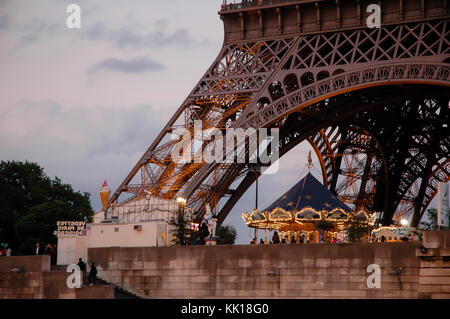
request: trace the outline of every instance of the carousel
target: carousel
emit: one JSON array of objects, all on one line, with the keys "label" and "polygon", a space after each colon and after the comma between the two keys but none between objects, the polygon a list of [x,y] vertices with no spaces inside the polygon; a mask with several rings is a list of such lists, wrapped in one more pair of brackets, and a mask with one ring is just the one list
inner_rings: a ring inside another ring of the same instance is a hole
[{"label": "carousel", "polygon": [[265,209],[261,211],[256,209],[249,213],[242,213],[243,219],[247,226],[255,229],[255,234],[254,243],[257,243],[258,230],[264,230],[265,234],[264,243],[270,243],[271,238],[278,236],[281,243],[328,243],[345,241],[345,234],[344,227],[351,217],[372,226],[375,222],[376,214],[369,214],[362,210],[355,212],[351,209],[324,186],[309,172],[307,175]]}]

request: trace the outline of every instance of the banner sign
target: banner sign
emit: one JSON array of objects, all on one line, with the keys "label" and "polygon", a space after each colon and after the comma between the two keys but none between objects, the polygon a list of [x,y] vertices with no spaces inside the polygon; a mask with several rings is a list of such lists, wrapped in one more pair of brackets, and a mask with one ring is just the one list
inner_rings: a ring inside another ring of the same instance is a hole
[{"label": "banner sign", "polygon": [[438,188],[438,202],[437,223],[438,227],[449,227],[450,212],[449,205],[449,185],[446,183],[440,182]]},{"label": "banner sign", "polygon": [[62,235],[75,235],[79,236],[83,235],[83,231],[85,230],[86,222],[84,221],[58,221],[57,224],[57,229],[53,234],[57,236]]}]

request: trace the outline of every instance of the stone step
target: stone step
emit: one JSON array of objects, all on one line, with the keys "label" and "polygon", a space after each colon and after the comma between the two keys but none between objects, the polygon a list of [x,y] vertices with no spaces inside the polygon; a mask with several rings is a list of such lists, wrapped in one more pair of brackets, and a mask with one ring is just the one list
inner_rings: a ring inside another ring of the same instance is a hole
[{"label": "stone step", "polygon": [[116,285],[109,283],[106,281],[102,279],[97,277],[96,283],[97,282],[103,285],[109,285],[114,287],[115,293],[115,299],[141,299],[141,298],[134,294],[128,291],[127,291],[120,287]]}]

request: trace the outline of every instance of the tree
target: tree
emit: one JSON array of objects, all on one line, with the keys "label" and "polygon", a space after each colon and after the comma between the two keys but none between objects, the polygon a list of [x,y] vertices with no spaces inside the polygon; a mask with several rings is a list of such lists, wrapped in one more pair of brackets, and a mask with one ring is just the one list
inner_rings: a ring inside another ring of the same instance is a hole
[{"label": "tree", "polygon": [[221,226],[217,228],[216,234],[219,239],[218,243],[221,244],[228,244],[233,245],[235,242],[237,238],[237,233],[236,229],[232,226],[231,225],[227,226]]},{"label": "tree", "polygon": [[419,226],[420,226],[420,229],[427,230],[436,230],[438,229],[437,222],[437,209],[433,208],[431,208],[427,210],[427,216],[426,216],[429,222],[421,222]]},{"label": "tree", "polygon": [[344,229],[347,235],[348,240],[351,242],[362,242],[365,236],[369,234],[371,229],[365,220],[358,219],[356,216],[351,216],[344,226]]},{"label": "tree", "polygon": [[75,192],[71,185],[64,184],[57,177],[53,180],[46,176],[43,169],[37,163],[23,162],[7,162],[1,161],[0,167],[0,242],[9,243],[15,254],[28,254],[32,253],[35,243],[40,242],[41,244],[56,243],[57,238],[52,234],[56,227],[56,220],[70,220],[91,222],[93,212],[90,202],[90,195],[86,193]]},{"label": "tree", "polygon": [[191,244],[191,235],[192,231],[190,228],[190,220],[181,206],[177,211],[175,215],[168,220],[168,224],[174,227],[173,236],[174,234],[174,245],[187,245]]}]

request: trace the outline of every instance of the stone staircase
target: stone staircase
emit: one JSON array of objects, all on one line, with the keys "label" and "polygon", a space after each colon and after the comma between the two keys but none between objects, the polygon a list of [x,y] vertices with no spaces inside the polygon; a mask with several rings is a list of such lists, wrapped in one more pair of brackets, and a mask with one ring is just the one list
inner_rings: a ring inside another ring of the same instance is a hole
[{"label": "stone staircase", "polygon": [[[97,276],[95,286],[113,286],[114,288],[114,299],[141,299],[141,298],[134,294],[130,292],[125,290],[118,286],[110,283],[102,279]],[[51,271],[60,272],[65,272],[67,268],[67,265],[52,265],[51,267]],[[88,276],[86,275],[87,276],[83,276],[83,286],[89,286],[90,284]]]},{"label": "stone staircase", "polygon": [[0,257],[0,299],[114,299],[116,295],[114,286],[108,285],[98,285],[90,286],[85,284],[80,288],[69,288],[66,283],[69,273],[66,272],[66,266],[50,266],[50,256],[10,256],[10,257]]},{"label": "stone staircase", "polygon": [[116,285],[110,283],[102,279],[97,277],[96,284],[101,285],[106,285],[113,286],[114,288],[115,299],[143,299],[138,296]]}]

